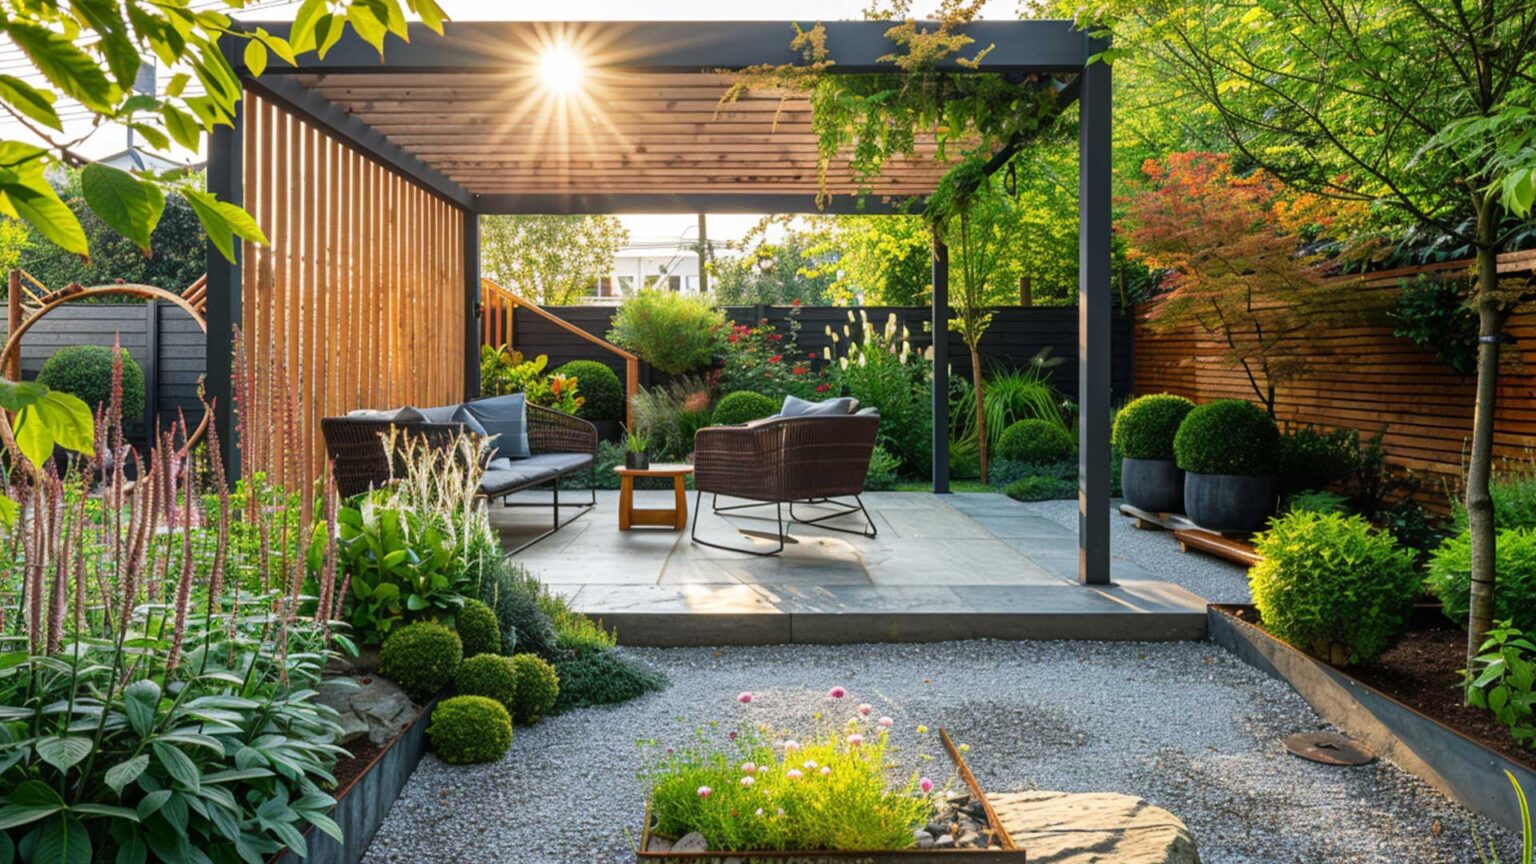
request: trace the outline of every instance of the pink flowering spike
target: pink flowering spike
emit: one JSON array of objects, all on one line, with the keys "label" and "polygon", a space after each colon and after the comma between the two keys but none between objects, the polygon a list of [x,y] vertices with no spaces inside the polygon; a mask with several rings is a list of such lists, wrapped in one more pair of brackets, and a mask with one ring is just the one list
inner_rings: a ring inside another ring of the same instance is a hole
[{"label": "pink flowering spike", "polygon": [[862,735],[856,733],[848,735],[846,740],[849,745],[856,747],[861,745],[864,743],[864,739]]},{"label": "pink flowering spike", "polygon": [[738,735],[737,731],[731,730],[728,735],[729,740],[733,742],[737,740]]},{"label": "pink flowering spike", "polygon": [[697,791],[697,795],[702,799],[708,799],[712,794],[713,790],[708,786],[700,786]]},{"label": "pink flowering spike", "polygon": [[820,770],[820,774],[823,776],[829,776],[831,773],[831,767],[823,766]]},{"label": "pink flowering spike", "polygon": [[817,768],[818,764],[813,760],[807,760],[803,763],[803,767],[809,770],[813,770]]},{"label": "pink flowering spike", "polygon": [[866,703],[864,704],[860,704],[857,709],[858,713],[863,716],[868,716],[872,711],[872,706]]},{"label": "pink flowering spike", "polygon": [[675,748],[669,745],[664,752],[669,756],[674,755],[675,753]]},{"label": "pink flowering spike", "polygon": [[842,686],[837,686],[830,689],[827,694],[829,698],[838,699],[842,699],[847,695],[847,691]]},{"label": "pink flowering spike", "polygon": [[745,774],[752,774],[756,772],[757,768],[754,762],[748,761],[742,764],[741,771]]},{"label": "pink flowering spike", "polygon": [[794,752],[799,749],[800,745],[795,740],[786,740],[783,746],[785,752],[788,753]]},{"label": "pink flowering spike", "polygon": [[878,719],[877,723],[881,727],[887,729],[891,728],[894,722],[892,718],[886,716]]},{"label": "pink flowering spike", "polygon": [[737,701],[742,704],[750,704],[754,699],[752,692],[743,692],[737,696]]},{"label": "pink flowering spike", "polygon": [[931,779],[927,777],[922,777],[919,782],[919,788],[924,794],[929,793],[933,790],[934,785]]},{"label": "pink flowering spike", "polygon": [[754,814],[758,817],[762,817],[765,811],[761,808],[757,808]]},{"label": "pink flowering spike", "polygon": [[739,783],[744,787],[751,787],[755,782],[755,778],[750,775],[740,777]]},{"label": "pink flowering spike", "polygon": [[786,777],[791,780],[797,780],[803,778],[803,772],[797,769],[791,769],[786,772]]}]

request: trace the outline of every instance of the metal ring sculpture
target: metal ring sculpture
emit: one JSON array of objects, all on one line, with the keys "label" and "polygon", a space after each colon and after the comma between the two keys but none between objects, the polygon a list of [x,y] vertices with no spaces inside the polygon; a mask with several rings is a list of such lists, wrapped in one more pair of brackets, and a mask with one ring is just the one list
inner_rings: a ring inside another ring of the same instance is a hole
[{"label": "metal ring sculpture", "polygon": [[[0,369],[4,368],[19,355],[22,339],[29,330],[49,312],[70,302],[95,297],[124,296],[147,300],[162,300],[173,304],[184,311],[195,321],[206,336],[207,324],[203,313],[180,295],[155,286],[131,283],[120,283],[73,290],[66,288],[43,297],[41,307],[26,319],[11,333],[0,353]],[[180,452],[184,455],[206,432],[211,419],[210,412],[205,411],[201,423],[185,440]],[[0,424],[4,424],[3,437],[8,446],[13,439],[9,412],[0,411]]]}]

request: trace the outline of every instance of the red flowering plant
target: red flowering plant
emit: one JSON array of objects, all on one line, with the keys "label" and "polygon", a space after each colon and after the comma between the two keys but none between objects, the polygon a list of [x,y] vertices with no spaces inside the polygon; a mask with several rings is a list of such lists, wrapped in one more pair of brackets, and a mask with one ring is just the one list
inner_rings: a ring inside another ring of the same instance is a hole
[{"label": "red flowering plant", "polygon": [[799,350],[797,344],[800,325],[796,306],[781,327],[761,318],[755,325],[734,324],[726,339],[720,365],[713,378],[719,392],[753,391],[778,399],[787,394],[813,399],[823,381],[816,367],[814,354]]}]

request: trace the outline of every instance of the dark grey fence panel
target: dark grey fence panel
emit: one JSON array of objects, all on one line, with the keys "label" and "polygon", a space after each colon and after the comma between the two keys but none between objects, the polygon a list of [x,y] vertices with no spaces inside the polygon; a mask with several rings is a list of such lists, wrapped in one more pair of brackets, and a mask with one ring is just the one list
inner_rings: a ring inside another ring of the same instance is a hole
[{"label": "dark grey fence panel", "polygon": [[[1048,373],[1054,385],[1075,400],[1078,365],[1077,311],[1075,307],[1000,307],[980,346],[983,362],[989,368],[1023,367],[1043,348],[1051,348],[1051,356],[1062,361]],[[548,354],[551,367],[575,359],[591,359],[606,363],[623,377],[623,362],[615,355],[529,313],[515,317],[515,347],[527,355]],[[793,313],[801,325],[798,346],[802,353],[821,352],[832,344],[825,331],[829,325],[840,335],[845,324],[857,333],[860,323],[848,324],[849,307],[803,307],[797,311],[781,306],[727,307],[728,317],[735,323],[748,324],[765,319],[783,328]],[[1117,401],[1132,393],[1132,366],[1133,322],[1129,315],[1117,315],[1113,321],[1111,345],[1090,348],[1111,351],[1113,394]],[[928,307],[860,307],[852,310],[857,318],[862,311],[876,328],[883,328],[889,316],[894,313],[900,326],[905,326],[915,349],[924,350],[933,342]],[[549,311],[588,332],[604,337],[616,307],[575,306],[571,307],[546,307]],[[970,376],[970,354],[959,334],[950,330],[947,334],[954,376]]]}]

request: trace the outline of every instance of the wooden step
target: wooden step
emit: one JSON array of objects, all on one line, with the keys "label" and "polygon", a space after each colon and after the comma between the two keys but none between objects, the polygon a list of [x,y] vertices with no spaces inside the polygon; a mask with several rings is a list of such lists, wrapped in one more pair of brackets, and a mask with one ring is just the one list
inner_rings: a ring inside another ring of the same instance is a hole
[{"label": "wooden step", "polygon": [[1180,529],[1173,532],[1182,552],[1195,550],[1248,567],[1255,565],[1262,559],[1256,552],[1252,544],[1244,540],[1228,537],[1201,529]]}]

